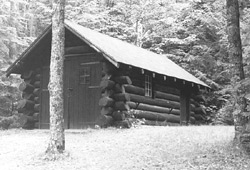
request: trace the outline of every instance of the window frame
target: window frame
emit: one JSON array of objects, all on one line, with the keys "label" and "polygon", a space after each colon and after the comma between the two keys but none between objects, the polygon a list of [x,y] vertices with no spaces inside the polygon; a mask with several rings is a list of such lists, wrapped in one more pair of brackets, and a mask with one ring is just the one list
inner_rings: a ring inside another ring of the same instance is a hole
[{"label": "window frame", "polygon": [[143,94],[147,97],[149,97],[153,98],[153,79],[151,75],[147,74],[145,74],[144,83],[144,87],[145,93]]},{"label": "window frame", "polygon": [[79,84],[82,85],[86,85],[90,84],[91,80],[91,70],[90,66],[83,66],[79,68]]}]

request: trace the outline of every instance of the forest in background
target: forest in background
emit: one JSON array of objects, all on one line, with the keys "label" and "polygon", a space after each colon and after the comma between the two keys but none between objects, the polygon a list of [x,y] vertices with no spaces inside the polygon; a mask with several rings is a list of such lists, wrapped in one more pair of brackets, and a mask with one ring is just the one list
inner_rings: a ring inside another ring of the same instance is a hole
[{"label": "forest in background", "polygon": [[[212,92],[203,92],[202,103],[206,111],[208,123],[218,123],[233,124],[233,115],[240,113],[240,105],[239,98],[246,95],[250,91],[249,87],[250,81],[248,78],[241,82],[235,72],[234,65],[228,54],[228,49],[226,13],[226,2],[221,0],[211,0],[207,1],[197,0],[68,0],[66,3],[66,18],[87,27],[120,39],[157,53],[164,55],[206,83],[212,88]],[[12,75],[7,79],[5,75],[5,71],[18,57],[42,32],[51,22],[51,0],[0,0],[0,94],[0,116],[12,116],[15,112],[15,102],[22,97],[18,89],[20,81],[17,76]],[[243,52],[244,71],[247,77],[249,77],[250,66],[249,63],[250,44],[249,40],[250,36],[250,8],[248,8],[248,1],[242,0],[240,3],[240,11],[241,33]]]}]

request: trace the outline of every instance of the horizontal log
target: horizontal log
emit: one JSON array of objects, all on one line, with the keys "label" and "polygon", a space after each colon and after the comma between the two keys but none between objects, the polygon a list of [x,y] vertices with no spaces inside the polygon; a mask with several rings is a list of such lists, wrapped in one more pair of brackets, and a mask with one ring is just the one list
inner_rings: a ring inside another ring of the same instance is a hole
[{"label": "horizontal log", "polygon": [[132,94],[129,94],[130,96],[131,101],[138,103],[142,103],[152,105],[164,107],[176,109],[180,109],[180,103],[178,102],[168,100],[160,99],[155,99],[148,97]]},{"label": "horizontal log", "polygon": [[38,121],[39,120],[39,116],[40,116],[39,112],[37,112],[33,114],[33,116],[34,120]]},{"label": "horizontal log", "polygon": [[97,125],[98,125],[103,128],[110,126],[112,126],[114,122],[113,118],[112,117],[112,116],[105,115],[101,115],[97,120]]},{"label": "horizontal log", "polygon": [[35,88],[33,92],[33,93],[35,96],[39,96],[40,94],[40,88]]},{"label": "horizontal log", "polygon": [[125,120],[125,115],[123,111],[114,111],[112,115],[113,119],[116,121],[121,121]]},{"label": "horizontal log", "polygon": [[119,102],[115,102],[114,107],[115,110],[125,111],[129,111],[130,109],[129,105],[126,103],[122,101],[117,101]]},{"label": "horizontal log", "polygon": [[158,91],[155,91],[154,94],[155,98],[164,99],[174,101],[180,102],[180,96],[178,95],[166,93]]},{"label": "horizontal log", "polygon": [[203,121],[207,119],[202,115],[198,114],[196,114],[192,116],[194,117],[196,121]]},{"label": "horizontal log", "polygon": [[130,85],[126,84],[125,86],[124,84],[125,92],[126,92],[139,95],[144,96],[145,94],[145,89],[143,88],[132,85]]},{"label": "horizontal log", "polygon": [[197,95],[192,97],[195,99],[193,100],[201,102],[206,102],[206,100],[204,96],[202,95]]},{"label": "horizontal log", "polygon": [[124,85],[116,84],[115,83],[114,90],[116,93],[125,93],[125,90]]},{"label": "horizontal log", "polygon": [[180,96],[180,90],[170,87],[167,87],[162,85],[156,84],[154,87],[154,88],[156,91],[160,91],[165,93],[174,94]]},{"label": "horizontal log", "polygon": [[104,90],[103,94],[102,92],[102,97],[109,97],[113,95],[114,93],[114,91],[112,90],[106,90],[108,89]]},{"label": "horizontal log", "polygon": [[82,45],[84,46],[79,46],[69,47],[65,47],[65,55],[70,54],[81,54],[89,52],[91,52],[91,48],[87,45]]},{"label": "horizontal log", "polygon": [[155,126],[180,126],[180,123],[173,123],[166,121],[157,121],[147,120],[142,121],[145,122],[142,124],[146,125]]},{"label": "horizontal log", "polygon": [[32,100],[34,99],[34,94],[32,93],[23,92],[22,95],[22,97],[23,99]]},{"label": "horizontal log", "polygon": [[196,108],[194,104],[190,103],[190,109],[193,113],[195,109]]},{"label": "horizontal log", "polygon": [[102,90],[103,91],[107,89],[108,90],[110,90],[114,87],[115,83],[114,81],[107,79],[103,79],[100,84],[100,86]]},{"label": "horizontal log", "polygon": [[125,101],[130,101],[130,97],[128,93],[119,93],[115,94],[111,97],[116,101],[124,101],[127,102]]},{"label": "horizontal log", "polygon": [[22,82],[19,86],[19,90],[22,91],[29,93],[32,93],[34,89],[34,86],[28,83],[24,82]]},{"label": "horizontal log", "polygon": [[35,104],[41,103],[40,102],[40,97],[36,96],[38,97],[34,97],[34,100]]},{"label": "horizontal log", "polygon": [[206,113],[205,109],[202,108],[202,107],[199,107],[192,109],[195,113],[195,114],[199,114],[206,115]]},{"label": "horizontal log", "polygon": [[194,118],[196,117],[190,116],[189,120],[191,124],[195,124],[196,119]]},{"label": "horizontal log", "polygon": [[24,71],[21,75],[21,78],[24,79],[30,79],[32,76],[34,72],[35,71],[30,70],[26,70],[28,71]]},{"label": "horizontal log", "polygon": [[114,100],[112,98],[108,97],[102,97],[99,101],[99,106],[106,107],[108,107],[113,106],[114,102]]},{"label": "horizontal log", "polygon": [[102,107],[101,110],[101,115],[112,115],[112,114],[114,110],[112,107]]},{"label": "horizontal log", "polygon": [[143,80],[135,79],[132,79],[132,85],[138,87],[144,88],[145,84],[144,80],[145,82],[144,78]]},{"label": "horizontal log", "polygon": [[190,103],[194,105],[196,107],[200,107],[200,104],[198,102],[191,98],[190,101]]},{"label": "horizontal log", "polygon": [[180,116],[175,115],[171,114],[166,114],[154,112],[144,111],[139,111],[139,110],[134,113],[134,116],[137,118],[143,119],[142,118],[149,120],[160,121],[166,121],[174,123],[179,123],[180,121]]},{"label": "horizontal log", "polygon": [[139,110],[148,111],[163,113],[168,114],[180,115],[180,110],[178,109],[174,109],[163,107],[152,105],[142,103],[128,102],[128,106],[129,105],[131,109]]},{"label": "horizontal log", "polygon": [[40,104],[35,104],[34,107],[34,111],[39,112],[40,110]]},{"label": "horizontal log", "polygon": [[35,81],[34,84],[35,89],[36,88],[40,88],[41,86],[41,81]]},{"label": "horizontal log", "polygon": [[117,77],[112,77],[112,81],[113,79],[116,83],[121,84],[130,84],[131,86],[132,82],[131,79],[127,76],[119,76]]},{"label": "horizontal log", "polygon": [[34,109],[34,105],[35,105],[34,101],[23,99],[24,100],[20,100],[18,103],[17,108],[18,110],[21,109],[33,110]]}]

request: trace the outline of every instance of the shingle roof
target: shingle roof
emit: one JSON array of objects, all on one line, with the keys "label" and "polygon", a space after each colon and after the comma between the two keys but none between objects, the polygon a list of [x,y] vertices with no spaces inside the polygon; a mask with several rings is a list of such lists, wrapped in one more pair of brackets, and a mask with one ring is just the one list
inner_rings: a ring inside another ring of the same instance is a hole
[{"label": "shingle roof", "polygon": [[164,55],[160,55],[142,48],[136,46],[120,40],[98,32],[69,21],[65,21],[66,27],[93,46],[103,53],[104,53],[107,58],[117,66],[121,63],[137,67],[154,72],[160,74],[184,80],[198,84],[206,87],[210,87],[209,86],[176,64],[165,56]]},{"label": "shingle roof", "polygon": [[[98,32],[82,26],[78,24],[65,20],[65,27],[71,31],[88,44],[99,52],[103,53],[105,57],[117,67],[121,64],[125,64],[136,67],[140,68],[160,74],[191,82],[202,86],[209,87],[209,86],[176,64],[165,56],[161,55],[155,53],[120,40]],[[42,35],[33,43],[31,45],[20,57],[16,62],[11,65],[7,71],[7,75],[11,74],[16,64],[24,58],[30,50],[28,49],[33,49],[33,47],[37,45],[37,43],[44,35],[48,33],[48,28]]]}]

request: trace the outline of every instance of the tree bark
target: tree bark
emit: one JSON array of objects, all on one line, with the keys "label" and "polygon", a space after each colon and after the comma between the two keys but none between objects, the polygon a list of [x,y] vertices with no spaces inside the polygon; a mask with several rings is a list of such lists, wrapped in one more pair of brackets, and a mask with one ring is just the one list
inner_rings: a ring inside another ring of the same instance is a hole
[{"label": "tree bark", "polygon": [[242,48],[240,32],[240,28],[239,15],[240,17],[239,11],[239,7],[238,0],[227,0],[226,4],[227,6],[227,29],[229,45],[229,56],[234,62],[236,69],[236,73],[240,78],[240,80],[243,80],[245,77],[243,66],[242,53]]},{"label": "tree bark", "polygon": [[[239,4],[238,0],[228,0],[226,1],[227,13],[227,29],[229,45],[229,56],[235,66],[235,73],[240,79],[241,80],[245,79],[245,77],[243,65],[242,52],[242,48],[240,32],[240,24],[239,19],[240,15],[239,10]],[[241,96],[237,102],[237,104],[241,105],[241,109],[240,114],[236,115],[235,122],[235,141],[239,143],[250,153],[250,131],[246,127],[250,126],[250,122],[249,122],[248,118],[243,116],[242,113],[246,111],[246,100],[242,97]]]},{"label": "tree bark", "polygon": [[65,150],[65,137],[63,123],[64,125],[63,114],[64,113],[63,106],[63,72],[64,50],[64,45],[65,35],[64,24],[64,20],[65,0],[54,0],[53,8],[52,25],[52,44],[51,51],[50,74],[50,79],[48,87],[49,87],[50,99],[50,138],[48,146],[46,153],[56,154],[61,153]]}]

